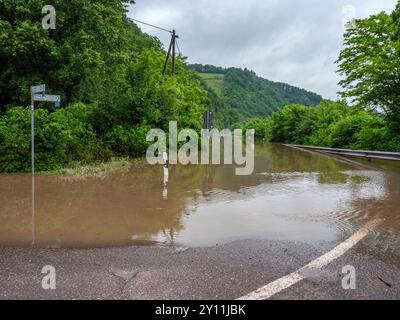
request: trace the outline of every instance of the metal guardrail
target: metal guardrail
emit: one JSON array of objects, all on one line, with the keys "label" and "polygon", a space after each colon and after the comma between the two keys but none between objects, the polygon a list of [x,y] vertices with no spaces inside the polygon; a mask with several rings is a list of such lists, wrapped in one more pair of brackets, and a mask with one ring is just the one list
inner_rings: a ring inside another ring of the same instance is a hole
[{"label": "metal guardrail", "polygon": [[285,144],[285,146],[298,148],[308,150],[312,150],[318,152],[347,156],[361,157],[373,159],[378,159],[389,160],[400,161],[400,153],[390,152],[371,151],[359,150],[337,149],[321,147],[307,146],[299,145]]}]

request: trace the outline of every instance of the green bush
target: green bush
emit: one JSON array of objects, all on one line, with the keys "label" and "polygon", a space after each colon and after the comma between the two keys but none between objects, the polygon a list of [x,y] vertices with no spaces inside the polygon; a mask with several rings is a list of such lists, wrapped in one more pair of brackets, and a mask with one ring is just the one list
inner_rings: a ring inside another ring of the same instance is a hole
[{"label": "green bush", "polygon": [[[109,156],[103,144],[97,139],[95,134],[91,127],[86,120],[91,111],[90,107],[80,103],[72,106],[66,109],[62,109],[52,113],[44,109],[37,109],[35,112],[35,153],[36,167],[37,171],[44,171],[56,169],[72,161],[90,162],[96,159],[107,159]],[[31,112],[30,108],[25,108],[18,107],[9,109],[7,113],[1,117],[0,124],[0,172],[27,172],[31,170]]]},{"label": "green bush", "polygon": [[30,153],[31,138],[30,123],[30,112],[28,109],[20,108],[15,108],[10,110],[0,118],[0,172],[25,172],[29,170],[31,164],[30,161],[31,158]]},{"label": "green bush", "polygon": [[385,130],[385,124],[384,119],[380,116],[367,111],[360,110],[355,110],[354,112],[334,123],[329,127],[327,131],[330,135],[326,138],[327,146],[335,148],[343,148],[358,149],[375,150],[380,149],[379,145],[384,141],[384,137],[387,133]]},{"label": "green bush", "polygon": [[354,149],[369,150],[385,151],[394,152],[400,152],[400,137],[394,135],[384,122],[382,127],[378,128],[365,127],[359,132],[357,142],[353,147]]},{"label": "green bush", "polygon": [[343,102],[324,101],[316,108],[300,106],[287,106],[280,111],[273,114],[271,121],[271,140],[275,142],[304,144],[337,148],[389,151],[400,151],[400,137],[393,130],[388,123],[383,115],[372,111],[363,110],[359,108],[350,107]]},{"label": "green bush", "polygon": [[297,105],[292,105],[284,108],[280,111],[273,114],[272,119],[272,130],[271,141],[276,142],[303,144],[313,132],[316,124],[316,112],[314,108]]},{"label": "green bush", "polygon": [[146,151],[150,144],[146,141],[146,137],[148,132],[151,128],[146,125],[142,125],[132,128],[130,127],[116,126],[106,137],[113,151],[119,155],[123,156],[136,155],[144,155]]},{"label": "green bush", "polygon": [[255,131],[255,139],[258,141],[270,141],[272,132],[272,121],[268,118],[266,119],[251,119],[245,123],[243,127],[242,128],[243,130],[254,129]]},{"label": "green bush", "polygon": [[363,122],[364,120],[363,116],[359,115],[354,115],[343,119],[332,125],[330,135],[328,139],[330,147],[337,148],[346,147],[344,148],[349,148],[353,145],[357,143],[357,135],[361,130],[363,126]]}]

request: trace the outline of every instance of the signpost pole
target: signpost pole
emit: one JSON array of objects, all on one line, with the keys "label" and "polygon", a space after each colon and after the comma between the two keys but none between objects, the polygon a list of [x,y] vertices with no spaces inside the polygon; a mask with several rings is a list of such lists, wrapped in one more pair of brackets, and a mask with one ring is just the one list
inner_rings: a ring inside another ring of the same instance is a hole
[{"label": "signpost pole", "polygon": [[61,97],[54,95],[45,95],[46,89],[46,85],[42,84],[43,85],[32,86],[30,92],[31,90],[31,156],[32,178],[32,246],[34,246],[36,241],[35,236],[35,112],[34,105],[35,101],[48,102],[54,102],[56,108],[59,108],[60,106]]},{"label": "signpost pole", "polygon": [[34,101],[33,95],[35,93],[31,92],[31,157],[32,179],[32,246],[36,245],[35,244],[35,134],[34,130],[35,126]]}]

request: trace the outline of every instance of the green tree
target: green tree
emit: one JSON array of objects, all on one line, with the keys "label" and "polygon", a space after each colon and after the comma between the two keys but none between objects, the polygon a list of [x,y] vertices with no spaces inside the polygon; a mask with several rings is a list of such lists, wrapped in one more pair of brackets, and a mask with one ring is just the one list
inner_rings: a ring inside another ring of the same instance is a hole
[{"label": "green tree", "polygon": [[253,129],[255,130],[255,136],[256,140],[264,142],[266,142],[270,141],[272,132],[272,122],[270,118],[263,119],[255,118],[256,119],[251,119],[247,121],[244,125],[242,129],[244,130]]},{"label": "green tree", "polygon": [[[103,0],[95,1],[79,0],[71,1],[53,0],[52,5],[56,8],[57,18],[57,28],[53,30],[44,30],[41,25],[42,17],[42,7],[48,3],[43,0],[0,0],[0,106],[11,105],[25,105],[29,103],[29,87],[36,83],[46,83],[50,91],[61,94],[65,105],[73,101],[87,101],[97,89],[108,85],[115,77],[109,75],[120,75],[125,65],[132,60],[133,53],[137,52],[137,45],[133,40],[138,32],[131,23],[131,29],[127,28],[128,22],[125,15],[126,10],[124,1],[115,0]],[[88,90],[92,82],[93,91]],[[134,1],[125,1],[130,3]]]},{"label": "green tree", "polygon": [[283,142],[288,143],[303,144],[315,129],[317,121],[316,118],[316,112],[314,108],[307,107],[299,105],[294,105],[290,106],[287,106],[280,111],[273,114],[272,119],[272,135],[271,140],[274,142]]},{"label": "green tree", "polygon": [[345,89],[341,93],[343,97],[350,98],[358,105],[362,107],[367,107],[379,110],[383,110],[395,129],[400,131],[400,17],[400,3],[398,3],[394,12],[390,15],[383,12],[363,20],[356,20],[356,28],[349,28],[344,36],[344,48],[337,61],[339,68],[338,72],[345,78],[339,84]]}]

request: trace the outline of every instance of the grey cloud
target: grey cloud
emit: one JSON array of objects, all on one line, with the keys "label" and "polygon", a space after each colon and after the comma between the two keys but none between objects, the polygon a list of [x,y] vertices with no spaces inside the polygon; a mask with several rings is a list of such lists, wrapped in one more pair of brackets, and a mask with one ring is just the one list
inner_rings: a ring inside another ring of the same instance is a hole
[{"label": "grey cloud", "polygon": [[[189,57],[191,63],[207,63],[227,67],[246,67],[253,70],[259,75],[271,80],[285,82],[320,93],[327,98],[336,98],[336,92],[340,89],[337,85],[339,78],[335,71],[337,67],[334,63],[342,47],[343,21],[344,17],[343,8],[349,5],[354,6],[356,17],[363,18],[384,10],[390,12],[395,6],[396,0],[377,1],[372,0],[215,0],[137,0],[137,4],[131,7],[129,16],[171,29],[175,28],[180,36],[179,44],[183,54]],[[168,44],[168,35],[155,29],[141,26],[143,30],[160,38],[164,44]]]}]

